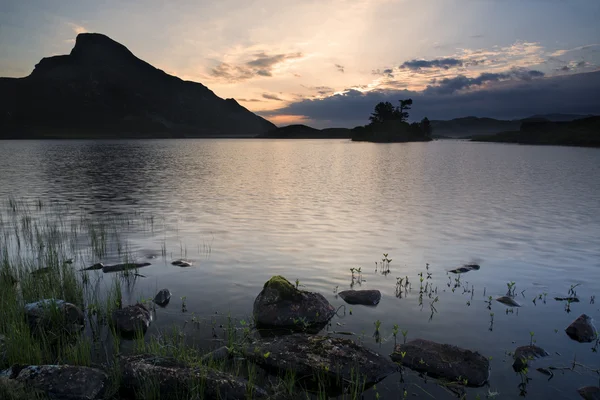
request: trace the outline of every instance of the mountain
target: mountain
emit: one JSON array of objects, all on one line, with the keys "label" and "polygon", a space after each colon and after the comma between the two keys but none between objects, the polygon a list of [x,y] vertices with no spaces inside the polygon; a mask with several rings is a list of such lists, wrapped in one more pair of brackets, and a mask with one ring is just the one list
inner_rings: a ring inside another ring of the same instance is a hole
[{"label": "mountain", "polygon": [[302,139],[350,139],[352,132],[350,129],[342,128],[334,128],[318,129],[300,124],[294,124],[296,125],[291,125],[274,129],[266,133],[256,136],[260,138],[279,138]]},{"label": "mountain", "polygon": [[600,116],[595,116],[569,121],[550,121],[546,120],[530,121],[524,121],[521,125],[519,131],[513,131],[503,132],[492,135],[473,136],[472,141],[512,143],[546,145],[582,146],[583,147],[600,147]]},{"label": "mountain", "polygon": [[77,36],[75,45],[70,54],[43,58],[30,75],[24,78],[0,78],[0,138],[70,138],[89,137],[98,138],[121,137],[193,137],[254,136],[274,129],[275,125],[249,111],[234,100],[220,98],[202,84],[183,80],[168,74],[137,58],[124,46],[104,35],[95,33],[84,33]]},{"label": "mountain", "polygon": [[555,113],[551,114],[534,115],[524,119],[525,120],[546,120],[556,122],[568,122],[589,117],[593,117],[595,115],[566,114]]}]

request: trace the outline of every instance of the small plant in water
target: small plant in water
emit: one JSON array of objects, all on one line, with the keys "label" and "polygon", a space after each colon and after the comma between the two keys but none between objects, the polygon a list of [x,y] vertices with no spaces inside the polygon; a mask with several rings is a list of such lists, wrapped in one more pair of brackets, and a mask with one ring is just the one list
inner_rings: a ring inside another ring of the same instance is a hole
[{"label": "small plant in water", "polygon": [[532,331],[528,332],[530,333],[530,346],[532,346],[534,342],[534,337],[535,333]]},{"label": "small plant in water", "polygon": [[182,302],[181,307],[182,312],[186,312],[187,311],[186,300],[186,296],[183,296],[180,298]]},{"label": "small plant in water", "polygon": [[403,343],[406,344],[407,334],[408,336],[408,330],[402,330],[401,332],[403,336]]},{"label": "small plant in water", "polygon": [[515,288],[516,283],[513,281],[509,282],[507,284],[508,289],[507,294],[507,296],[509,296],[514,297],[515,295],[516,286]]},{"label": "small plant in water", "polygon": [[396,346],[397,335],[399,331],[399,327],[396,323],[395,325],[394,323],[392,333],[393,333],[394,341],[394,345]]}]

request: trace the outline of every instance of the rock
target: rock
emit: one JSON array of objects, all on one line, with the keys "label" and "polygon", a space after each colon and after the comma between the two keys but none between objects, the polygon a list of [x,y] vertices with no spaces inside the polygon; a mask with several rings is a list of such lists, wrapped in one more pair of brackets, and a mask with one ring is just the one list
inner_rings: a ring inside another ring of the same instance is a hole
[{"label": "rock", "polygon": [[328,391],[337,391],[342,390],[350,384],[357,376],[364,380],[367,387],[380,381],[398,370],[397,366],[386,358],[360,345],[349,339],[301,334],[293,334],[278,337],[261,339],[241,349],[243,356],[268,371],[275,372],[282,375],[288,372],[294,372],[297,379],[314,380],[318,377],[324,378],[318,383],[327,385]]},{"label": "rock", "polygon": [[586,400],[600,400],[600,387],[594,386],[585,386],[587,387],[582,387],[577,390],[580,396]]},{"label": "rock", "polygon": [[112,317],[112,321],[117,331],[121,333],[122,336],[127,337],[132,337],[138,332],[145,334],[151,321],[151,315],[148,309],[143,305],[138,303],[124,308],[113,311]]},{"label": "rock", "polygon": [[[422,339],[416,339],[404,344],[398,344],[391,356],[392,360],[416,371],[426,373],[431,377],[444,379],[451,382],[461,382],[466,379],[466,386],[478,387],[486,383],[489,377],[489,359],[476,352],[464,349],[452,345],[444,344]],[[404,357],[401,355],[405,352]]]},{"label": "rock", "polygon": [[[233,400],[250,398],[257,399],[267,398],[267,393],[261,389],[250,385],[246,381],[223,372],[208,369],[204,367],[194,368],[170,358],[148,355],[137,355],[121,359],[121,393],[130,396],[124,398],[146,399],[146,393],[160,399],[187,399],[192,397],[199,394],[202,398],[209,399]],[[249,390],[253,390],[252,396],[248,396]]]},{"label": "rock", "polygon": [[341,298],[349,304],[376,305],[380,302],[381,294],[379,290],[347,290],[338,293]]},{"label": "rock", "polygon": [[568,336],[572,339],[579,342],[590,342],[595,341],[597,337],[595,328],[592,322],[592,318],[586,315],[587,314],[582,314],[568,326],[565,330]]},{"label": "rock", "polygon": [[575,302],[579,302],[579,299],[576,297],[555,297],[554,299],[557,301],[564,301]]},{"label": "rock", "polygon": [[84,327],[84,313],[76,306],[63,300],[49,299],[45,299],[32,303],[25,304],[25,312],[30,328],[33,332],[41,330],[44,331],[65,330],[71,333],[79,332]]},{"label": "rock", "polygon": [[476,264],[466,264],[462,266],[451,270],[449,272],[457,274],[460,273],[464,273],[475,270],[479,270],[480,268],[480,266]]},{"label": "rock", "polygon": [[132,269],[136,269],[151,265],[151,263],[147,263],[146,262],[142,263],[127,263],[119,264],[104,266],[103,265],[102,270],[104,273],[113,272],[118,272]]},{"label": "rock", "polygon": [[533,345],[528,345],[526,346],[521,346],[516,349],[513,356],[514,360],[513,365],[513,369],[517,372],[521,371],[528,366],[528,361],[536,359],[545,357],[549,355],[545,350],[537,346]]},{"label": "rock", "polygon": [[507,296],[501,296],[496,299],[496,301],[511,307],[521,307],[521,306],[513,297]]},{"label": "rock", "polygon": [[169,302],[171,297],[171,292],[167,289],[161,289],[156,295],[154,299],[154,303],[162,307],[166,306]]},{"label": "rock", "polygon": [[212,362],[219,362],[228,359],[230,356],[230,350],[227,346],[223,346],[205,355],[201,358],[201,363],[205,364],[209,364]]},{"label": "rock", "polygon": [[92,270],[96,270],[103,269],[104,267],[103,263],[97,263],[89,267],[82,269],[84,271]]},{"label": "rock", "polygon": [[78,366],[60,365],[42,365],[40,366],[27,366],[21,369],[13,368],[11,378],[28,388],[32,388],[40,391],[44,393],[53,400],[96,400],[103,399],[108,381],[106,373],[94,368]]},{"label": "rock", "polygon": [[188,267],[192,266],[192,262],[186,260],[180,259],[175,261],[174,262],[173,260],[172,265],[183,267]]},{"label": "rock", "polygon": [[72,259],[68,259],[63,262],[65,264],[73,264],[74,260]]},{"label": "rock", "polygon": [[335,310],[322,294],[304,291],[300,291],[282,276],[274,276],[266,283],[254,302],[253,311],[257,325],[275,328],[288,328],[296,330],[320,330],[335,315]]}]

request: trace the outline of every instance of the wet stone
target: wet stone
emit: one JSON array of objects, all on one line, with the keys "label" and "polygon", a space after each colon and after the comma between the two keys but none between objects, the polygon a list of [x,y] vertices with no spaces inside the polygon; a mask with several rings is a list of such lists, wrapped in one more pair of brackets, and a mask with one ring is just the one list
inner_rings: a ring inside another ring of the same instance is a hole
[{"label": "wet stone", "polygon": [[521,306],[513,297],[509,296],[503,296],[499,297],[495,300],[505,305],[512,307],[521,307]]},{"label": "wet stone", "polygon": [[106,266],[102,267],[102,271],[105,273],[112,272],[119,272],[133,269],[137,269],[151,265],[151,263],[143,262],[145,263],[127,263],[111,265]]},{"label": "wet stone", "polygon": [[45,299],[35,302],[26,304],[24,308],[27,319],[31,330],[34,332],[54,330],[64,330],[70,333],[78,332],[84,327],[84,313],[76,306],[63,300],[53,299]]},{"label": "wet stone", "polygon": [[489,359],[479,353],[447,344],[442,344],[422,339],[416,339],[404,344],[398,344],[391,356],[392,360],[418,372],[426,373],[430,377],[442,379],[452,382],[466,382],[466,386],[480,387],[484,385],[489,377]]},{"label": "wet stone", "polygon": [[514,353],[513,369],[517,372],[521,371],[528,366],[529,361],[545,357],[549,355],[545,350],[540,347],[533,345],[529,345],[525,346],[521,346],[516,349]]},{"label": "wet stone", "polygon": [[182,259],[180,259],[172,262],[172,265],[182,267],[189,267],[193,265],[191,261],[186,260]]},{"label": "wet stone", "polygon": [[596,329],[592,322],[592,318],[585,314],[582,314],[567,327],[565,331],[570,338],[576,341],[584,343],[592,342],[597,339],[596,333]]},{"label": "wet stone", "polygon": [[151,319],[151,315],[148,309],[143,305],[138,303],[121,309],[115,310],[112,315],[112,321],[117,331],[121,333],[122,336],[127,337],[133,337],[138,332],[145,334],[150,324]]},{"label": "wet stone", "polygon": [[346,303],[351,304],[369,305],[371,306],[376,305],[380,302],[381,296],[381,292],[378,290],[348,290],[337,293]]},{"label": "wet stone", "polygon": [[457,274],[462,273],[464,273],[480,269],[480,266],[477,264],[466,264],[462,266],[451,270],[449,272]]},{"label": "wet stone", "polygon": [[161,289],[156,295],[154,298],[154,303],[162,307],[166,306],[169,302],[171,297],[171,292],[167,289]]},{"label": "wet stone", "polygon": [[594,386],[585,386],[587,387],[582,387],[577,390],[577,391],[582,398],[586,400],[600,400],[600,387]]}]

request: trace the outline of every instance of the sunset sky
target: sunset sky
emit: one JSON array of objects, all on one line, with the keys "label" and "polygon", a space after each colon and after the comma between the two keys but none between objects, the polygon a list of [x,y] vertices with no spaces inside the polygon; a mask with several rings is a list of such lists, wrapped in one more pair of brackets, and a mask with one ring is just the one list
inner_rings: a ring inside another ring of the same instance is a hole
[{"label": "sunset sky", "polygon": [[277,0],[161,1],[7,0],[0,4],[0,76],[26,77],[42,57],[69,53],[79,32],[97,32],[105,34],[128,47],[136,56],[167,72],[183,79],[201,82],[221,97],[237,99],[242,105],[279,125],[299,122],[318,127],[364,125],[376,101],[414,97],[413,116],[441,119],[472,115],[502,118],[517,118],[543,112],[600,113],[600,72],[600,46],[600,0]]}]

